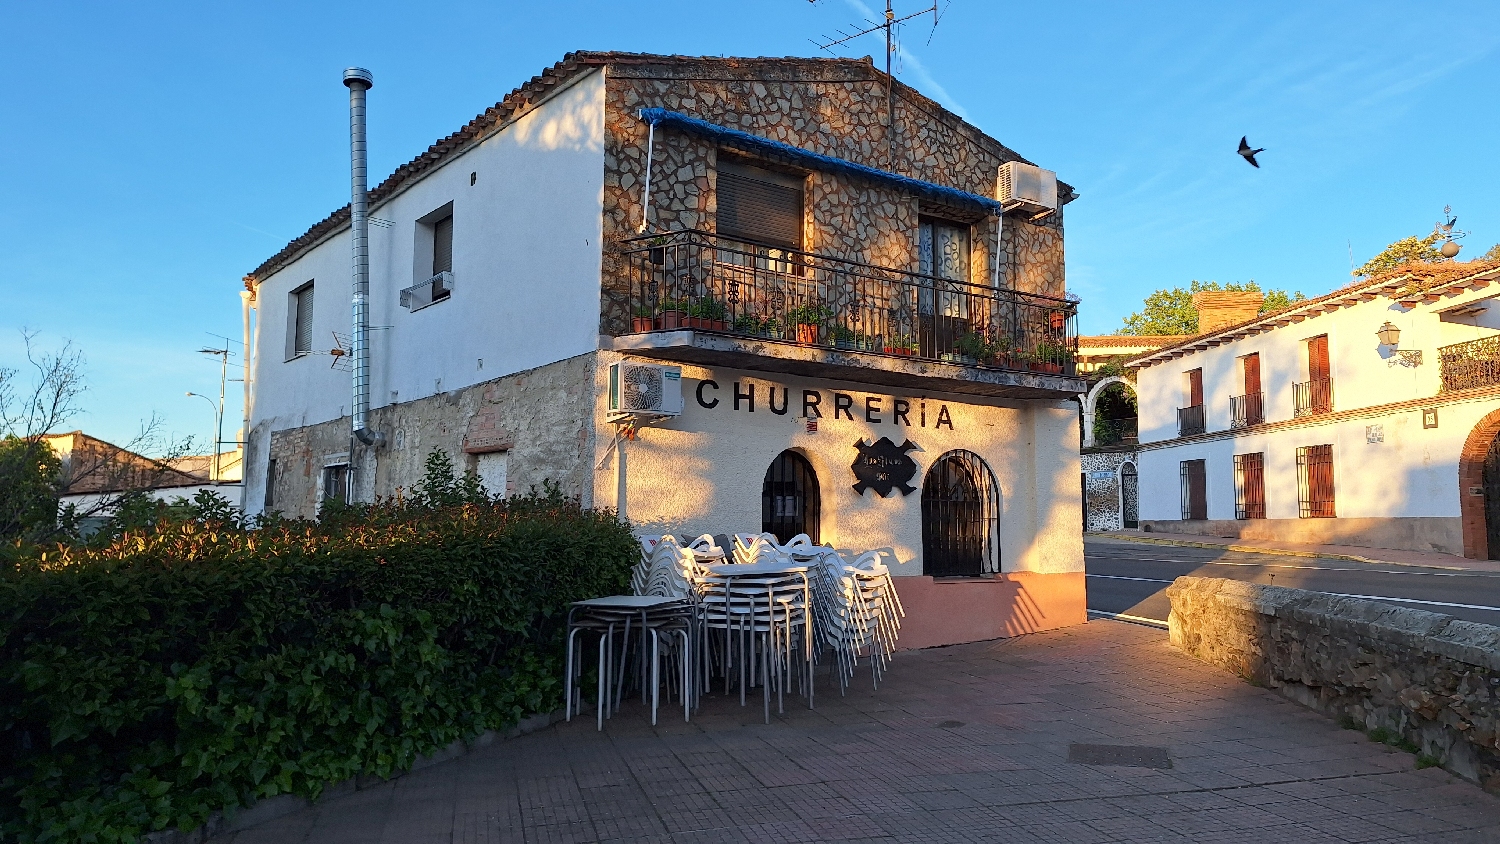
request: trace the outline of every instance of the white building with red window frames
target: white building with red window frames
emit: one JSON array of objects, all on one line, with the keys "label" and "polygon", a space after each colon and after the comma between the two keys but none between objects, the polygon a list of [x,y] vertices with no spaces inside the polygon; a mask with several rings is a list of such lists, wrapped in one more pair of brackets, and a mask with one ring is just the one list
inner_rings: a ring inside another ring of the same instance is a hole
[{"label": "white building with red window frames", "polygon": [[318,223],[247,277],[256,313],[245,509],[312,517],[327,497],[366,502],[414,484],[434,448],[474,471],[493,493],[515,494],[551,481],[588,506],[618,508],[644,533],[802,533],[844,549],[892,548],[904,607],[903,646],[944,645],[1082,623],[1086,619],[1078,476],[1076,302],[1065,293],[1062,215],[1073,189],[970,124],[862,60],[695,58],[613,53],[572,53],[370,190],[369,275],[369,426],[354,437],[349,351],[351,222],[347,207]]},{"label": "white building with red window frames", "polygon": [[1477,558],[1500,558],[1500,296],[1500,265],[1477,262],[1410,265],[1263,316],[1255,313],[1259,294],[1215,294],[1240,312],[1225,323],[1199,317],[1207,332],[1131,359],[1139,402],[1140,523],[1143,530],[1442,552]]}]

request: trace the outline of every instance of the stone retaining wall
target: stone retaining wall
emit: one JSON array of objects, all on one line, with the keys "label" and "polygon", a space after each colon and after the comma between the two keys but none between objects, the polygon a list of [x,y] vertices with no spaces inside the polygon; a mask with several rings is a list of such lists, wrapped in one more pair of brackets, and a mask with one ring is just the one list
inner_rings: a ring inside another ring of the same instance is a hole
[{"label": "stone retaining wall", "polygon": [[1500,627],[1458,620],[1450,616],[1376,602],[1215,578],[1180,577],[1168,588],[1170,641],[1181,650],[1333,717],[1351,718],[1368,729],[1382,728],[1396,734],[1449,771],[1500,794],[1500,642]]}]

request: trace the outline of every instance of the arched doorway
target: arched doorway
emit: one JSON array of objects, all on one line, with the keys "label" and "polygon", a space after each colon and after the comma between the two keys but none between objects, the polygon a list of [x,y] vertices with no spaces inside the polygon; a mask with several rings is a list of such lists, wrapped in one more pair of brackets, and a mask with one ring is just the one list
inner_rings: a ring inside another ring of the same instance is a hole
[{"label": "arched doorway", "polygon": [[971,577],[999,571],[998,527],[1000,498],[997,484],[991,470],[977,454],[957,449],[942,455],[926,473],[921,494],[923,549],[923,574],[935,577]]},{"label": "arched doorway", "polygon": [[1492,559],[1500,559],[1500,435],[1491,440],[1482,468],[1481,473],[1487,546],[1487,558]]},{"label": "arched doorway", "polygon": [[1487,559],[1495,556],[1500,550],[1490,538],[1491,526],[1499,521],[1491,513],[1492,501],[1499,498],[1488,484],[1493,472],[1486,471],[1491,462],[1495,442],[1500,433],[1500,408],[1485,415],[1470,432],[1460,453],[1458,471],[1458,489],[1464,557],[1475,559]]},{"label": "arched doorway", "polygon": [[780,453],[768,468],[763,482],[762,499],[762,531],[776,536],[779,542],[785,543],[798,534],[807,534],[814,544],[820,543],[820,498],[816,473],[806,458],[795,451],[788,450]]},{"label": "arched doorway", "polygon": [[1127,462],[1122,465],[1120,472],[1122,526],[1127,529],[1135,529],[1139,527],[1138,510],[1138,474],[1134,462]]}]

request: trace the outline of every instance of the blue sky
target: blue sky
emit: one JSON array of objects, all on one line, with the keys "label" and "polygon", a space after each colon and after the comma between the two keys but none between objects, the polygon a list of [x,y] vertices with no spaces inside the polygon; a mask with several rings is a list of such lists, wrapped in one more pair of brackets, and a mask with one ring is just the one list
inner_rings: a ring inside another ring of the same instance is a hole
[{"label": "blue sky", "polygon": [[[218,364],[195,350],[239,334],[240,277],[347,199],[347,101],[339,71],[357,63],[376,74],[371,103],[372,174],[382,177],[573,48],[713,55],[812,55],[810,40],[860,20],[861,4],[850,0],[492,3],[7,3],[0,13],[0,366],[24,365],[19,329],[31,328],[49,349],[71,338],[87,356],[90,391],[77,427],[125,441],[152,412],[161,414],[169,431],[208,440],[213,411],[185,391],[217,394]],[[1069,288],[1083,297],[1083,331],[1109,333],[1152,289],[1200,280],[1244,281],[1318,294],[1345,283],[1350,268],[1398,237],[1426,233],[1449,203],[1469,235],[1463,257],[1474,257],[1500,239],[1495,140],[1500,129],[1500,3],[1010,3],[953,0],[929,44],[927,23],[915,21],[904,33],[899,76],[1076,187],[1081,197],[1066,210]],[[1242,133],[1267,150],[1257,172],[1233,154]],[[846,56],[879,55],[883,43],[873,36],[844,48]],[[225,435],[232,438],[240,410],[231,384]]]}]

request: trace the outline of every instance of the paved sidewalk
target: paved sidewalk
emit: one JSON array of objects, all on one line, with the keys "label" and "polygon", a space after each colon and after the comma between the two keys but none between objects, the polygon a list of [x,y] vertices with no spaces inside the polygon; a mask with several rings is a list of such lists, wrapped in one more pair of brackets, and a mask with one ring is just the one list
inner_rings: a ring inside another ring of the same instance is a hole
[{"label": "paved sidewalk", "polygon": [[1114,540],[1167,545],[1184,545],[1198,547],[1220,547],[1228,550],[1310,556],[1363,562],[1500,572],[1500,560],[1475,560],[1445,553],[1409,551],[1358,546],[1321,544],[1245,539],[1195,534],[1144,532],[1136,529],[1084,534],[1087,540]]},{"label": "paved sidewalk", "polygon": [[[736,698],[710,697],[692,724],[668,720],[653,730],[638,705],[626,707],[600,734],[588,718],[515,739],[228,837],[232,844],[288,844],[292,842],[809,841],[816,840],[1070,842],[1475,842],[1500,840],[1500,801],[1438,769],[1415,770],[1413,758],[1173,650],[1161,630],[1097,620],[1082,627],[992,642],[900,654],[879,693],[864,680],[842,700],[824,678],[816,712],[788,701],[787,715],[763,726],[758,704],[741,709]],[[1164,748],[1171,768],[1081,764],[1068,761],[1072,744]]]}]

